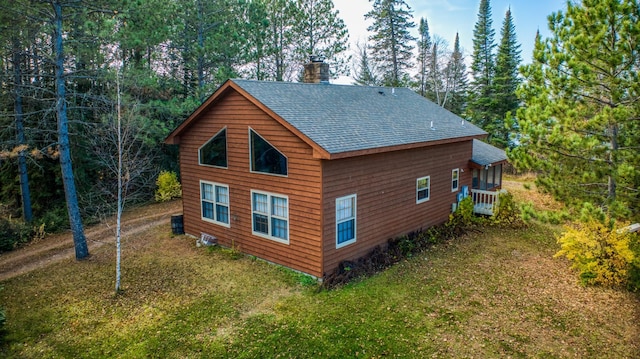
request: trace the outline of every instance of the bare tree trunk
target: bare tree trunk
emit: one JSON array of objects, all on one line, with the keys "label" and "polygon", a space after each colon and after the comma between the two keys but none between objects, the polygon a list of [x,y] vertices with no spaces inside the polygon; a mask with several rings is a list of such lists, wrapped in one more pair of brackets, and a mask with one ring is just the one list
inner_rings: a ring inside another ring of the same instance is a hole
[{"label": "bare tree trunk", "polygon": [[121,118],[121,106],[120,83],[119,78],[120,74],[118,70],[116,74],[117,98],[117,135],[118,163],[117,174],[118,178],[117,195],[116,246],[116,275],[115,292],[120,293],[121,271],[121,219],[124,205],[123,201],[122,164],[123,152]]},{"label": "bare tree trunk", "polygon": [[20,148],[18,155],[18,161],[19,177],[21,193],[23,216],[24,221],[31,222],[33,217],[31,204],[29,183],[28,176],[25,149],[21,147],[26,144],[26,140],[24,131],[23,116],[22,79],[21,67],[22,65],[22,59],[20,42],[17,38],[13,38],[13,58],[15,98],[15,117],[17,144]]},{"label": "bare tree trunk", "polygon": [[62,14],[62,6],[60,1],[51,1],[54,12],[54,17],[53,21],[54,35],[53,39],[54,45],[55,60],[56,110],[58,122],[58,144],[59,148],[61,169],[66,201],[70,224],[73,235],[76,259],[79,260],[89,257],[89,253],[80,213],[70,151],[69,133],[67,112],[65,79],[64,72],[64,64]]}]

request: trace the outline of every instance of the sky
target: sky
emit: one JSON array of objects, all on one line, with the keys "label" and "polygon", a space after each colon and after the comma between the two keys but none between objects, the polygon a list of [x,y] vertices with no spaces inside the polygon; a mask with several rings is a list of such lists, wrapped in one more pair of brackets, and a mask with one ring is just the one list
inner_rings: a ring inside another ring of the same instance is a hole
[{"label": "sky", "polygon": [[[473,30],[477,17],[480,0],[405,0],[413,12],[413,19],[416,26],[413,36],[417,36],[417,27],[421,17],[427,18],[431,36],[436,35],[446,40],[452,50],[456,32],[459,33],[461,46],[465,52],[468,63],[472,52]],[[506,12],[510,6],[515,25],[517,41],[521,44],[521,57],[524,63],[530,63],[536,31],[540,30],[542,37],[549,36],[547,16],[554,12],[566,9],[566,0],[490,0],[495,38],[495,44],[499,43],[501,37],[500,32]],[[339,11],[339,15],[344,21],[348,29],[350,37],[351,49],[354,49],[357,41],[365,42],[368,36],[367,28],[371,23],[370,19],[365,21],[364,14],[372,9],[372,2],[368,0],[333,0],[335,8]]]}]

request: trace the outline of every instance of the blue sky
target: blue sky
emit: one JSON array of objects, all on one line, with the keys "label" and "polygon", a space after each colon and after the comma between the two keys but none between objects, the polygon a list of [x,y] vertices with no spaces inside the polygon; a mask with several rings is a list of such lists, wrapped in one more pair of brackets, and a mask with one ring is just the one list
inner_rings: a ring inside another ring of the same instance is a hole
[{"label": "blue sky", "polygon": [[[452,49],[456,31],[459,32],[461,44],[469,58],[472,51],[473,28],[476,22],[479,4],[480,0],[405,0],[413,12],[414,22],[418,25],[420,17],[425,17],[428,21],[431,35],[435,34],[448,41]],[[506,11],[510,5],[516,28],[517,39],[521,46],[521,56],[524,63],[529,63],[532,55],[535,33],[539,29],[544,37],[549,36],[547,16],[554,12],[566,9],[566,0],[490,0],[496,44],[500,42],[500,32]],[[364,14],[372,8],[372,3],[368,0],[333,0],[336,9],[340,11],[340,15],[349,29],[351,44],[359,40],[364,41],[368,37],[366,29],[370,23],[364,21]]]}]

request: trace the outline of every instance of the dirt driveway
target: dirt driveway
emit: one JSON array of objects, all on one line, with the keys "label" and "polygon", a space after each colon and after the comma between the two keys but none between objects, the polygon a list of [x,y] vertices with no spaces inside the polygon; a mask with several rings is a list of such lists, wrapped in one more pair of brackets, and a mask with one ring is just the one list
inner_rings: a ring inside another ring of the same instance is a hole
[{"label": "dirt driveway", "polygon": [[[44,239],[33,242],[26,246],[11,252],[0,254],[0,282],[31,271],[42,268],[61,260],[74,257],[75,253],[71,231],[48,236]],[[154,204],[130,209],[123,214],[122,236],[129,236],[134,235],[152,227],[170,222],[171,215],[182,212],[182,200],[175,200],[170,202]],[[85,228],[85,233],[90,254],[94,250],[106,244],[115,244],[115,216],[101,223]]]}]

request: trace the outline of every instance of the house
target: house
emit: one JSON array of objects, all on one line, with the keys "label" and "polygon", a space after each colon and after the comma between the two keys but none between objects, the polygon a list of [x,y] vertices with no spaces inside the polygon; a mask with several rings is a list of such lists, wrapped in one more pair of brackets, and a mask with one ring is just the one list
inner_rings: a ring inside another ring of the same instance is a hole
[{"label": "house", "polygon": [[505,153],[477,140],[487,135],[484,131],[409,90],[402,88],[366,87],[328,84],[328,72],[323,62],[314,62],[306,66],[306,80],[315,83],[295,83],[228,80],[166,138],[166,143],[179,145],[183,200],[184,231],[188,234],[216,238],[220,244],[237,248],[243,252],[319,277],[333,270],[342,261],[360,258],[377,245],[385,246],[389,238],[445,222],[463,192],[499,188],[502,171],[497,169],[506,159]]}]

